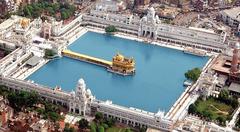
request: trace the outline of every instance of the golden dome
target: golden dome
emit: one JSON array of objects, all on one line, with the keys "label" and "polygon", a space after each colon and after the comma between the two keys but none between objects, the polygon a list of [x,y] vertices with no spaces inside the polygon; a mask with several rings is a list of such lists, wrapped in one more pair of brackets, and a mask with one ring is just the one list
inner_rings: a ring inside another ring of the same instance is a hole
[{"label": "golden dome", "polygon": [[23,27],[21,28],[25,28],[30,24],[30,20],[26,18],[24,18],[20,20],[20,25]]},{"label": "golden dome", "polygon": [[118,53],[116,56],[116,60],[119,61],[123,61],[124,60],[124,56]]}]

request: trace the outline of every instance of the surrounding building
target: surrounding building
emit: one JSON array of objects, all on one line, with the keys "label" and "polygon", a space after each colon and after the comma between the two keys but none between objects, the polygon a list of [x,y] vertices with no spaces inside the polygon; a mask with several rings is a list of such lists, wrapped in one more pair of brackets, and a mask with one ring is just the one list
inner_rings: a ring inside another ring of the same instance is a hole
[{"label": "surrounding building", "polygon": [[116,12],[121,11],[126,9],[126,6],[124,2],[123,1],[107,0],[101,0],[97,2],[95,8],[97,9],[95,10],[101,11],[112,12]]},{"label": "surrounding building", "polygon": [[150,4],[150,0],[134,0],[134,6],[137,6],[146,5]]},{"label": "surrounding building", "polygon": [[228,9],[224,10],[220,12],[221,17],[223,21],[223,22],[232,27],[232,28],[238,35],[240,32],[240,7],[234,7],[236,8]]},{"label": "surrounding building", "polygon": [[2,16],[6,14],[15,10],[15,2],[12,0],[1,0],[0,3],[0,16]]},{"label": "surrounding building", "polygon": [[219,52],[223,51],[226,47],[226,41],[227,33],[225,32],[217,33],[199,28],[190,28],[182,27],[161,23],[158,16],[155,12],[154,8],[149,8],[147,15],[141,18],[141,20],[138,16],[130,15],[121,15],[110,13],[100,12],[92,9],[89,15],[83,15],[83,24],[104,28],[109,25],[113,25],[118,28],[119,31],[140,36],[138,37],[143,37],[149,40],[156,40],[168,42],[177,44],[183,46],[189,46],[204,49],[210,51],[214,51]]},{"label": "surrounding building", "polygon": [[38,0],[15,0],[15,1],[18,6],[23,5],[29,4],[40,1]]},{"label": "surrounding building", "polygon": [[13,109],[6,104],[8,104],[6,100],[1,96],[0,97],[0,127],[6,127],[8,124],[9,118],[10,120],[13,116]]},{"label": "surrounding building", "polygon": [[208,0],[192,0],[193,6],[194,7],[196,11],[202,11],[208,8]]},{"label": "surrounding building", "polygon": [[40,35],[42,38],[49,39],[51,35],[52,29],[50,28],[52,28],[50,23],[49,23],[46,21],[45,21],[42,26],[41,31],[41,35]]},{"label": "surrounding building", "polygon": [[48,125],[47,120],[39,120],[38,122],[34,123],[30,126],[31,128],[30,129],[35,132],[48,132]]}]

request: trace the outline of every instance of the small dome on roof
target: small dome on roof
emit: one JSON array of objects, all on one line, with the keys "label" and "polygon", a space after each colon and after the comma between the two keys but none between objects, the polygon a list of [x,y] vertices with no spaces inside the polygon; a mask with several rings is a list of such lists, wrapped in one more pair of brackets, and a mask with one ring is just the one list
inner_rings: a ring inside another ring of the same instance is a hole
[{"label": "small dome on roof", "polygon": [[236,50],[237,49],[240,49],[240,43],[238,41],[235,45]]},{"label": "small dome on roof", "polygon": [[86,83],[85,82],[81,77],[78,82],[78,83],[82,85]]},{"label": "small dome on roof", "polygon": [[116,60],[120,61],[124,60],[124,56],[120,54],[117,54],[116,56]]},{"label": "small dome on roof", "polygon": [[152,7],[151,7],[149,9],[151,12],[155,12],[155,9]]},{"label": "small dome on roof", "polygon": [[87,94],[90,95],[92,94],[90,89],[87,89]]}]

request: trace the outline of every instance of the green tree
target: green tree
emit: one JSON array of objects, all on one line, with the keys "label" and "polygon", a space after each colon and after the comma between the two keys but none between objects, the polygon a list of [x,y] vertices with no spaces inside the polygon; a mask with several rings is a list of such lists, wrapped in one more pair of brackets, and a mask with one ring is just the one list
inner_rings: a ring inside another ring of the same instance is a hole
[{"label": "green tree", "polygon": [[128,128],[124,131],[127,132],[132,132],[130,128]]},{"label": "green tree", "polygon": [[62,19],[66,19],[73,15],[76,9],[74,5],[67,4],[63,3],[54,3],[47,1],[39,1],[41,2],[29,4],[24,6],[20,6],[20,7],[17,14],[28,17],[32,18],[36,18],[40,16],[40,15],[46,11],[48,12],[50,16],[56,17],[56,13],[60,12],[62,16]]},{"label": "green tree", "polygon": [[49,119],[53,121],[54,122],[58,121],[63,118],[62,117],[62,116],[55,112],[48,112],[48,115]]},{"label": "green tree", "polygon": [[224,125],[226,121],[226,119],[224,117],[220,116],[219,115],[216,119],[220,124]]},{"label": "green tree", "polygon": [[85,119],[84,118],[82,119],[78,122],[78,128],[81,129],[85,129],[89,127],[89,122]]},{"label": "green tree", "polygon": [[48,7],[46,10],[50,13],[48,14],[54,15],[55,13],[54,9],[52,7]]},{"label": "green tree", "polygon": [[105,132],[105,130],[103,126],[101,125],[99,126],[98,127],[98,132]]},{"label": "green tree", "polygon": [[145,127],[141,127],[140,130],[140,132],[146,132],[147,128]]},{"label": "green tree", "polygon": [[105,28],[105,32],[109,34],[111,34],[118,31],[116,27],[114,26],[110,26],[112,25],[108,26]]},{"label": "green tree", "polygon": [[95,115],[95,119],[99,121],[103,119],[103,114],[99,112],[98,111]]},{"label": "green tree", "polygon": [[64,20],[68,18],[69,18],[69,16],[68,12],[64,10],[64,11],[61,12],[61,18]]},{"label": "green tree", "polygon": [[110,127],[112,127],[115,123],[116,122],[115,119],[111,118],[109,118],[105,120],[105,123]]},{"label": "green tree", "polygon": [[201,72],[201,69],[197,68],[193,68],[195,69],[189,70],[185,73],[185,77],[190,80],[193,81],[197,81],[197,80],[200,76]]},{"label": "green tree", "polygon": [[230,100],[230,104],[234,109],[238,107],[239,103],[237,98],[233,98],[233,96]]},{"label": "green tree", "polygon": [[75,132],[76,131],[72,126],[71,128],[69,123],[67,123],[66,122],[65,127],[63,131],[64,132]]},{"label": "green tree", "polygon": [[219,95],[219,99],[224,100],[228,100],[229,98],[229,94],[228,90],[224,89],[222,90],[221,90]]},{"label": "green tree", "polygon": [[5,86],[0,85],[0,95],[2,95],[5,99],[7,97],[10,92],[9,91]]},{"label": "green tree", "polygon": [[90,132],[96,132],[96,125],[93,121],[93,123],[91,123],[90,128]]},{"label": "green tree", "polygon": [[105,128],[103,129],[108,129],[110,127],[105,123],[104,123],[101,125]]},{"label": "green tree", "polygon": [[58,3],[54,3],[52,6],[52,7],[55,12],[59,10],[60,8],[60,4]]},{"label": "green tree", "polygon": [[22,109],[27,107],[31,107],[39,101],[38,95],[34,92],[29,93],[29,92],[22,91],[18,93],[14,92],[10,93],[7,98],[8,98],[10,106],[14,108],[17,111],[23,110]]},{"label": "green tree", "polygon": [[191,104],[188,109],[188,113],[191,114],[196,114],[197,110],[196,106],[194,105],[196,104]]},{"label": "green tree", "polygon": [[48,58],[50,58],[54,56],[55,55],[57,54],[52,50],[50,49],[45,49],[45,56],[43,57]]}]

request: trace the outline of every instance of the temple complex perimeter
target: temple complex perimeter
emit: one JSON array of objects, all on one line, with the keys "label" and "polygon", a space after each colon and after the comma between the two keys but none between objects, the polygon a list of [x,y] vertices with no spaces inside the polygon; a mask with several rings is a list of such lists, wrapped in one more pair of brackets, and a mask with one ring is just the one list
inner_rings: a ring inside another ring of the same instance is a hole
[{"label": "temple complex perimeter", "polygon": [[[0,60],[0,85],[4,85],[15,90],[35,91],[42,97],[54,103],[65,106],[69,109],[69,112],[85,117],[92,116],[97,112],[103,113],[105,118],[114,118],[119,122],[135,127],[137,126],[153,128],[164,131],[170,131],[178,129],[178,121],[185,121],[186,117],[189,117],[188,112],[188,108],[191,103],[195,102],[200,95],[209,96],[218,96],[219,92],[215,86],[220,84],[216,81],[218,76],[224,75],[226,83],[236,94],[240,92],[239,87],[240,80],[239,63],[239,52],[240,47],[238,43],[234,42],[235,47],[231,48],[232,44],[227,41],[228,36],[225,31],[217,32],[212,32],[200,29],[176,26],[161,22],[153,7],[147,9],[147,14],[141,18],[133,14],[124,15],[102,11],[97,8],[93,9],[89,12],[76,15],[68,24],[50,17],[45,19],[44,21],[40,18],[30,20],[26,18],[18,16],[12,16],[7,20],[0,24],[0,45],[6,49],[12,50],[12,52]],[[127,58],[120,54],[117,54],[109,61],[74,52],[66,49],[71,44],[82,35],[88,31],[103,33],[105,28],[110,25],[115,26],[118,30],[115,36],[133,39],[131,40],[150,42],[146,44],[159,45],[176,49],[183,50],[189,47],[193,49],[204,51],[204,53],[194,52],[195,55],[205,56],[209,56],[209,60],[202,70],[200,77],[194,84],[186,88],[182,94],[172,107],[166,114],[162,110],[154,113],[130,107],[129,108],[114,104],[110,101],[103,101],[96,98],[87,87],[83,79],[79,79],[76,86],[75,91],[69,93],[61,90],[53,90],[53,88],[44,86],[25,79],[30,75],[50,61],[46,56],[46,51],[50,50],[59,57],[64,56],[99,65],[104,67],[111,72],[123,75],[134,75],[136,71],[134,58]],[[226,129],[218,126],[212,125],[213,129],[217,131],[225,130]],[[205,80],[215,80],[210,82]]]}]

